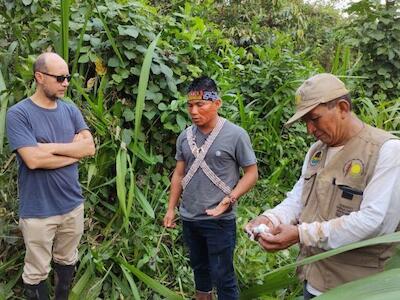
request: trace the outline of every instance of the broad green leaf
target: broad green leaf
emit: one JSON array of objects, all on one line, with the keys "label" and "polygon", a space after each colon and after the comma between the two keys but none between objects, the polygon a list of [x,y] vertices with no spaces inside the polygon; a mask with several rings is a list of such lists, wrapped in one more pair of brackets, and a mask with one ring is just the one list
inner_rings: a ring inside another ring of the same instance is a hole
[{"label": "broad green leaf", "polygon": [[130,122],[130,121],[134,120],[135,115],[133,111],[130,109],[125,109],[123,113],[123,117],[124,117],[126,122]]},{"label": "broad green leaf", "polygon": [[147,111],[142,114],[149,120],[152,120],[157,113],[157,111],[155,110],[150,110],[152,111]]},{"label": "broad green leaf", "polygon": [[252,299],[256,297],[260,296],[271,291],[270,281],[276,282],[276,278],[279,278],[277,286],[278,286],[284,282],[279,281],[285,276],[291,272],[297,267],[324,259],[335,255],[341,253],[351,250],[355,249],[379,244],[392,243],[400,242],[400,232],[397,232],[390,234],[359,242],[351,244],[335,249],[324,252],[287,265],[272,271],[266,274],[263,285],[256,285],[248,288],[241,293],[241,299]]},{"label": "broad green leaf", "polygon": [[130,60],[135,59],[137,56],[135,52],[126,50],[125,49],[124,53],[126,57]]},{"label": "broad green leaf", "polygon": [[173,72],[169,67],[164,64],[160,64],[160,68],[161,72],[162,72],[167,76],[165,77],[172,78],[173,76]]},{"label": "broad green leaf", "polygon": [[369,36],[373,37],[375,40],[379,41],[385,38],[385,34],[381,32],[377,31],[373,32],[369,32]]},{"label": "broad green leaf", "polygon": [[323,300],[351,299],[374,300],[396,300],[400,299],[400,268],[399,268],[386,271],[342,285],[331,290],[314,299]]},{"label": "broad green leaf", "polygon": [[32,0],[22,0],[22,3],[26,6],[28,6],[32,4]]},{"label": "broad green leaf", "polygon": [[119,25],[118,27],[118,31],[120,35],[125,35],[130,36],[134,38],[137,38],[139,33],[138,28],[132,25],[127,26]]},{"label": "broad green leaf", "polygon": [[164,103],[159,103],[158,105],[158,109],[162,111],[164,111],[168,109],[168,106]]},{"label": "broad green leaf", "polygon": [[111,57],[108,61],[108,66],[113,67],[119,67],[120,65],[120,64],[117,58],[115,57]]},{"label": "broad green leaf", "polygon": [[83,54],[85,55],[80,56],[78,60],[78,63],[87,63],[89,60],[89,56],[87,54]]},{"label": "broad green leaf", "polygon": [[186,119],[180,114],[179,114],[176,116],[176,120],[178,125],[181,130],[184,130],[186,128],[187,122],[186,124]]}]

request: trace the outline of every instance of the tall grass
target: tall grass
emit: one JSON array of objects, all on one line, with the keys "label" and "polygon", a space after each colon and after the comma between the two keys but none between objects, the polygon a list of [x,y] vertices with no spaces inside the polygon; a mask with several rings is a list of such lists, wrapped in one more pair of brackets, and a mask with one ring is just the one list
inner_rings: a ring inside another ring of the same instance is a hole
[{"label": "tall grass", "polygon": [[69,26],[70,6],[70,0],[61,0],[61,46],[62,56],[67,63],[69,59]]},{"label": "tall grass", "polygon": [[8,103],[8,98],[6,92],[6,85],[1,70],[0,71],[0,154],[4,153],[3,152],[3,148],[5,135],[5,122],[6,114]]}]

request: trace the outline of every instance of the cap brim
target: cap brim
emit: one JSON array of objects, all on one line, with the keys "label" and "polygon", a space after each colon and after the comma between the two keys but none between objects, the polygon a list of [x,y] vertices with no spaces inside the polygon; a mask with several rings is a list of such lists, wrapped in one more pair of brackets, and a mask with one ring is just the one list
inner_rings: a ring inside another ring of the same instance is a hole
[{"label": "cap brim", "polygon": [[291,126],[292,124],[296,122],[304,116],[309,112],[320,104],[322,103],[319,103],[321,102],[317,103],[305,108],[298,111],[286,122],[284,126],[287,127]]}]

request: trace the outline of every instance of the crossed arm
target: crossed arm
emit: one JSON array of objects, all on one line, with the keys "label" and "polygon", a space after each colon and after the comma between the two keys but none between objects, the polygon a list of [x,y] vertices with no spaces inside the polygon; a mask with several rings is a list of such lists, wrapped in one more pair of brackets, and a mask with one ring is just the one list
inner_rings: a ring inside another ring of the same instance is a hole
[{"label": "crossed arm", "polygon": [[55,169],[70,165],[78,161],[82,158],[87,156],[91,156],[95,154],[95,147],[92,135],[89,130],[84,130],[76,134],[72,142],[68,143],[40,143],[36,146],[19,148],[17,151],[29,169]]}]

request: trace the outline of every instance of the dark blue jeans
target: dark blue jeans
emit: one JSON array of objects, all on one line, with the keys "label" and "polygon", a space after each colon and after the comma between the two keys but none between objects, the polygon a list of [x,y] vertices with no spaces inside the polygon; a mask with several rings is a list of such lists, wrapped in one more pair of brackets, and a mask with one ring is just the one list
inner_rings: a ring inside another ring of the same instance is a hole
[{"label": "dark blue jeans", "polygon": [[233,264],[233,257],[236,240],[236,223],[234,218],[230,220],[212,220],[190,221],[183,221],[183,233],[185,242],[189,248],[190,262],[194,272],[196,290],[206,292],[211,291],[213,286],[216,286],[219,300],[234,300],[239,298],[237,282]]}]

